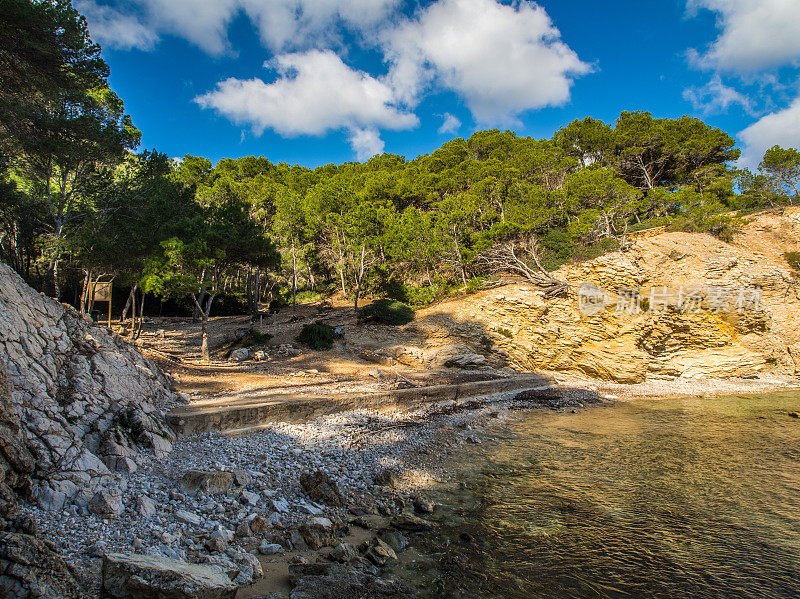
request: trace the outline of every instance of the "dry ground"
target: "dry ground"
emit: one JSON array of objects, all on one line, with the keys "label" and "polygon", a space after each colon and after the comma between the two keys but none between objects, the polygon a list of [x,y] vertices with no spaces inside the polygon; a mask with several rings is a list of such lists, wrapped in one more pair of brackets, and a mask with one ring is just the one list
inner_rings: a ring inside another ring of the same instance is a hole
[{"label": "dry ground", "polygon": [[[400,365],[387,366],[366,361],[348,349],[348,341],[359,337],[362,325],[356,323],[353,309],[344,306],[332,307],[327,303],[299,305],[294,313],[288,308],[276,315],[258,317],[253,321],[247,316],[211,318],[208,327],[212,350],[212,361],[204,364],[199,355],[200,325],[189,318],[146,318],[138,344],[146,355],[175,377],[177,390],[188,394],[193,398],[249,398],[281,395],[296,397],[306,394],[318,395],[378,391],[407,387],[446,384],[496,378],[498,374],[490,369],[480,370],[439,369],[435,370],[418,370]],[[318,320],[344,328],[344,336],[330,351],[313,351],[294,340],[303,325]],[[270,357],[263,361],[230,362],[228,356],[232,345],[241,334],[251,328],[273,336],[268,342],[250,346],[251,352],[263,349]],[[392,327],[369,325],[373,336],[376,329],[385,329],[385,337],[392,338]],[[286,350],[290,347],[300,354],[295,356]]]}]

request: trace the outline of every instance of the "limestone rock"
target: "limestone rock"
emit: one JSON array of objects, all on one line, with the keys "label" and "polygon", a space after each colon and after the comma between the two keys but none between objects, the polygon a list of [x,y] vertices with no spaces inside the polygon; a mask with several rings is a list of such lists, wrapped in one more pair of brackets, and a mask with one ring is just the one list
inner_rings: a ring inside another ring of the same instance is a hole
[{"label": "limestone rock", "polygon": [[181,486],[186,490],[195,493],[199,491],[212,495],[224,493],[232,488],[234,483],[234,474],[226,471],[206,471],[192,470],[185,472],[181,480]]},{"label": "limestone rock", "polygon": [[299,481],[301,486],[307,495],[315,501],[336,507],[344,505],[344,498],[335,480],[329,475],[322,471],[317,471],[312,473],[303,473],[300,477]]},{"label": "limestone rock", "polygon": [[250,351],[246,348],[240,348],[232,351],[229,360],[235,362],[240,362],[248,360],[250,356]]},{"label": "limestone rock", "polygon": [[94,514],[101,516],[118,516],[122,513],[124,508],[119,490],[114,488],[100,489],[94,496],[87,506],[89,511]]},{"label": "limestone rock", "polygon": [[32,289],[6,264],[0,263],[0,358],[4,371],[2,385],[11,388],[11,407],[20,419],[19,432],[25,445],[4,443],[14,438],[9,429],[0,430],[0,453],[23,470],[30,469],[32,459],[36,469],[25,484],[31,496],[43,508],[60,509],[68,499],[85,505],[101,487],[113,480],[112,469],[130,471],[136,467],[131,457],[140,448],[156,444],[163,450],[168,449],[172,434],[164,422],[162,406],[173,399],[167,379],[155,364],[144,358],[137,348],[105,328],[89,322],[73,309],[43,296]]},{"label": "limestone rock", "polygon": [[102,568],[102,589],[106,596],[116,599],[234,599],[237,587],[219,567],[206,565],[192,564],[172,559],[147,555],[139,555],[109,554],[104,557]]},{"label": "limestone rock", "polygon": [[328,519],[323,517],[315,517],[310,519],[300,527],[299,531],[306,544],[312,549],[319,549],[330,545],[332,541],[334,531],[332,522]]},{"label": "limestone rock", "polygon": [[42,599],[86,599],[72,571],[53,547],[33,535],[13,532],[0,532],[0,596],[12,599],[27,599],[32,596]]}]

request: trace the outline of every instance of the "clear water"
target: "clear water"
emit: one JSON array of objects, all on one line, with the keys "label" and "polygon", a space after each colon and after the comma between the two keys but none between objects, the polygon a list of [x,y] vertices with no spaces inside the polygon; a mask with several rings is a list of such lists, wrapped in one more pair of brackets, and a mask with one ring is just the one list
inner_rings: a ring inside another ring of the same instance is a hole
[{"label": "clear water", "polygon": [[513,598],[800,598],[800,421],[786,416],[788,411],[800,409],[800,393],[764,397],[639,401],[601,405],[579,413],[530,413],[506,430],[490,433],[490,440],[464,458],[462,477],[467,489],[441,493],[443,527],[415,542],[435,558],[428,570],[420,563],[418,579],[429,596]]}]

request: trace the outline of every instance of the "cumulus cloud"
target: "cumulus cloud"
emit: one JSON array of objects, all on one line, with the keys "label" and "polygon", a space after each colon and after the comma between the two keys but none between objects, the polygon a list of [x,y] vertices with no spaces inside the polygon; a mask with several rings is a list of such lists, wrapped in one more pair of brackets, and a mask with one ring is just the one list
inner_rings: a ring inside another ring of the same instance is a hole
[{"label": "cumulus cloud", "polygon": [[77,0],[74,5],[77,10],[86,17],[93,40],[100,42],[106,46],[126,50],[136,48],[144,50],[151,50],[159,39],[158,34],[152,29],[142,23],[139,16],[134,14],[125,14],[110,6],[98,5],[92,0]]},{"label": "cumulus cloud", "polygon": [[690,51],[690,61],[699,68],[741,73],[751,73],[759,70],[777,67],[800,60],[800,3],[796,0],[687,0],[687,8],[692,13],[704,8],[718,13],[718,24],[722,31],[717,39],[704,52]]},{"label": "cumulus cloud", "polygon": [[312,47],[319,47],[335,42],[337,28],[331,26],[339,24],[352,31],[361,32],[373,27],[388,18],[400,4],[400,0],[240,0],[244,9],[257,26],[264,44],[275,51]]},{"label": "cumulus cloud", "polygon": [[435,83],[462,95],[477,121],[484,123],[512,123],[516,115],[529,109],[563,105],[570,99],[570,89],[575,77],[588,73],[592,68],[580,60],[577,54],[560,39],[560,33],[544,9],[536,4],[525,0],[518,1],[511,5],[500,4],[494,0],[440,0],[382,35],[382,43],[390,68],[390,79],[400,99],[413,106],[428,85]]},{"label": "cumulus cloud", "polygon": [[257,135],[269,128],[284,136],[321,135],[333,130],[346,130],[350,132],[350,140],[357,152],[381,151],[383,146],[377,139],[377,129],[399,130],[412,128],[418,125],[418,117],[397,106],[390,86],[364,72],[350,68],[332,51],[309,50],[305,52],[280,55],[265,65],[276,70],[277,78],[269,84],[258,78],[246,80],[231,78],[218,83],[216,89],[196,98],[200,107],[214,109],[237,124],[250,126]]},{"label": "cumulus cloud", "polygon": [[438,128],[438,133],[443,134],[454,134],[458,131],[462,124],[460,120],[455,116],[449,113],[444,113],[442,116],[444,120],[442,125]]},{"label": "cumulus cloud", "polygon": [[732,105],[741,105],[745,111],[752,114],[751,101],[744,95],[733,88],[724,84],[720,76],[716,73],[706,85],[699,87],[691,87],[684,90],[683,95],[684,99],[691,103],[694,109],[700,111],[704,115],[726,112]]},{"label": "cumulus cloud", "polygon": [[385,144],[381,139],[377,130],[373,129],[351,129],[348,140],[353,148],[359,161],[363,161],[383,152]]},{"label": "cumulus cloud", "polygon": [[330,44],[337,34],[338,25],[357,32],[373,27],[390,16],[401,0],[115,0],[106,5],[97,0],[79,0],[76,6],[87,18],[93,38],[109,47],[151,49],[162,34],[169,33],[185,39],[212,55],[220,55],[230,49],[227,31],[232,20],[243,11],[258,29],[264,45],[276,52],[292,49],[304,49]]},{"label": "cumulus cloud", "polygon": [[765,116],[739,133],[738,136],[745,146],[740,161],[743,166],[754,167],[760,162],[765,150],[777,144],[786,147],[800,148],[800,97],[792,102],[788,107],[782,110]]}]

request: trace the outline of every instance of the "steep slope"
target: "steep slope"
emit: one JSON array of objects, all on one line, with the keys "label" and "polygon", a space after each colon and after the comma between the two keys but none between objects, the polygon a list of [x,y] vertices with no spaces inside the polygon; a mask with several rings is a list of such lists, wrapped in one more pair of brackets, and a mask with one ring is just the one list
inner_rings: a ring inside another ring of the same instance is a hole
[{"label": "steep slope", "polygon": [[569,297],[545,299],[540,291],[526,283],[514,283],[436,305],[419,313],[416,321],[387,339],[379,333],[366,333],[350,347],[361,355],[421,367],[491,363],[495,366],[510,366],[517,370],[540,370],[574,372],[626,383],[640,382],[648,378],[699,377],[751,377],[766,373],[792,375],[800,368],[800,297],[797,278],[783,258],[783,252],[800,249],[800,208],[756,216],[732,245],[705,234],[665,233],[638,239],[632,249],[560,269],[554,276],[570,283]]},{"label": "steep slope", "polygon": [[[137,449],[144,447],[163,454],[171,449],[172,432],[165,427],[161,407],[173,399],[167,379],[153,363],[145,359],[139,351],[108,330],[88,321],[75,311],[35,292],[7,265],[0,263],[0,363],[5,368],[11,390],[11,405],[19,424],[13,418],[3,423],[6,428],[19,426],[16,436],[4,436],[4,441],[11,439],[8,446],[0,447],[8,462],[18,465],[6,470],[15,476],[12,485],[43,507],[58,510],[68,499],[84,506],[101,486],[115,484],[114,470],[129,471],[135,469]],[[20,446],[12,439],[22,439],[24,446]],[[23,472],[18,474],[19,464],[23,465]],[[9,453],[17,456],[8,461]]]}]

